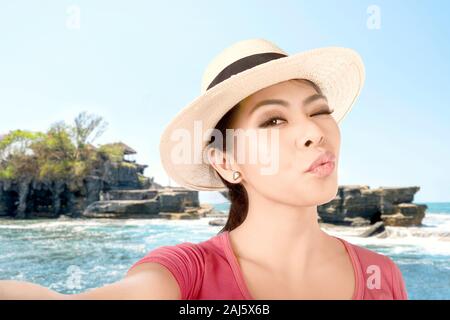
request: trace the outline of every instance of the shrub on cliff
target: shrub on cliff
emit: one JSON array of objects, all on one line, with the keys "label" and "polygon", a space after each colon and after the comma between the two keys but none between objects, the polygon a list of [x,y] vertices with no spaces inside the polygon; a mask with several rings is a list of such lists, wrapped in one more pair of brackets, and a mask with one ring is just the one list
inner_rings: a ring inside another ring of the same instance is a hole
[{"label": "shrub on cliff", "polygon": [[115,158],[116,152],[107,152],[99,151],[90,144],[103,133],[107,124],[101,117],[82,112],[75,119],[73,124],[69,125],[64,122],[58,122],[52,125],[46,133],[20,130],[14,130],[3,136],[0,142],[0,179],[16,180],[55,181],[69,181],[78,180],[98,170],[106,159]]}]

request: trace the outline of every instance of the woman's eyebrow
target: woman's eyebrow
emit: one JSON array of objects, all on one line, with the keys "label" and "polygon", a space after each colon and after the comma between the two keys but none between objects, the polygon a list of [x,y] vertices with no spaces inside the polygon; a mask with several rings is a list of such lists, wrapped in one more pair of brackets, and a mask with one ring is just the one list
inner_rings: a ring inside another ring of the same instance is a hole
[{"label": "woman's eyebrow", "polygon": [[[250,115],[257,109],[262,106],[270,104],[278,104],[286,107],[289,106],[289,102],[286,101],[281,99],[266,99],[268,100],[263,100],[255,104],[255,105],[248,115]],[[324,95],[320,94],[315,94],[310,96],[305,99],[304,100],[302,104],[305,106],[319,99],[323,99],[327,101],[326,97]]]}]

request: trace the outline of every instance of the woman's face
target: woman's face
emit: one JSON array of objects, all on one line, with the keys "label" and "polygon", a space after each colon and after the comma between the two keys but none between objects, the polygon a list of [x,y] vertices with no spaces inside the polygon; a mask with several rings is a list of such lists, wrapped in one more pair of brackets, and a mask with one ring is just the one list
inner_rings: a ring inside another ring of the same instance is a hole
[{"label": "woman's face", "polygon": [[[277,201],[292,205],[301,206],[321,205],[334,199],[338,191],[337,174],[340,144],[340,130],[334,118],[326,111],[333,111],[333,106],[329,106],[326,98],[318,97],[318,93],[312,85],[303,80],[288,80],[263,89],[246,98],[241,102],[232,119],[231,128],[241,132],[234,140],[233,155],[235,162],[233,169],[241,172],[241,182],[249,193],[250,199],[252,191]],[[331,175],[320,177],[314,174],[305,172],[314,160],[325,151],[331,151],[335,156],[335,167]],[[273,102],[261,103],[267,99]]]}]

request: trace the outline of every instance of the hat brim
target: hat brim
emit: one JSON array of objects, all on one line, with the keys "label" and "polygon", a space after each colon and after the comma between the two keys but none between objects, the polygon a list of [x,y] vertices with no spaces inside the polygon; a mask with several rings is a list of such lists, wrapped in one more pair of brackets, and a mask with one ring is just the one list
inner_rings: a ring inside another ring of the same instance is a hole
[{"label": "hat brim", "polygon": [[[202,191],[223,191],[227,189],[220,179],[215,169],[208,163],[203,160],[203,150],[197,150],[193,147],[195,142],[191,139],[190,159],[196,159],[201,161],[185,163],[174,163],[172,152],[179,148],[180,140],[172,140],[172,133],[176,130],[185,129],[193,138],[195,121],[201,120],[200,137],[203,137],[206,131],[215,127],[220,119],[234,106],[239,102],[250,95],[264,88],[287,80],[299,78],[307,79],[317,84],[327,98],[329,104],[334,111],[332,115],[338,124],[342,121],[352,108],[363,87],[365,79],[365,68],[361,58],[357,52],[349,48],[333,47],[327,47],[310,50],[291,55],[262,64],[234,75],[213,87],[180,110],[166,127],[161,137],[160,144],[160,156],[163,167],[170,178],[185,188]],[[207,143],[202,141],[202,145]]]}]

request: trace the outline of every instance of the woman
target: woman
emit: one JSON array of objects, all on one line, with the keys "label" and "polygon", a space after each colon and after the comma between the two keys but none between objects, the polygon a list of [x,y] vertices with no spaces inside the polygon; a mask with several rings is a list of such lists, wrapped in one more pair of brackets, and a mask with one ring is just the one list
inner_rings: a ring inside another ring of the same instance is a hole
[{"label": "woman", "polygon": [[63,295],[33,284],[20,282],[0,282],[0,296],[14,298],[93,299],[408,299],[401,271],[390,258],[327,234],[319,227],[317,207],[334,199],[338,191],[337,172],[340,147],[340,132],[338,124],[350,110],[361,90],[364,80],[364,66],[358,54],[352,50],[343,48],[321,48],[289,56],[274,44],[264,39],[253,39],[238,42],[226,49],[213,60],[204,73],[201,96],[176,115],[162,135],[160,149],[162,163],[169,176],[182,186],[197,190],[228,190],[231,204],[227,223],[218,235],[197,244],[188,242],[156,248],[130,267],[124,280],[76,295]]}]

